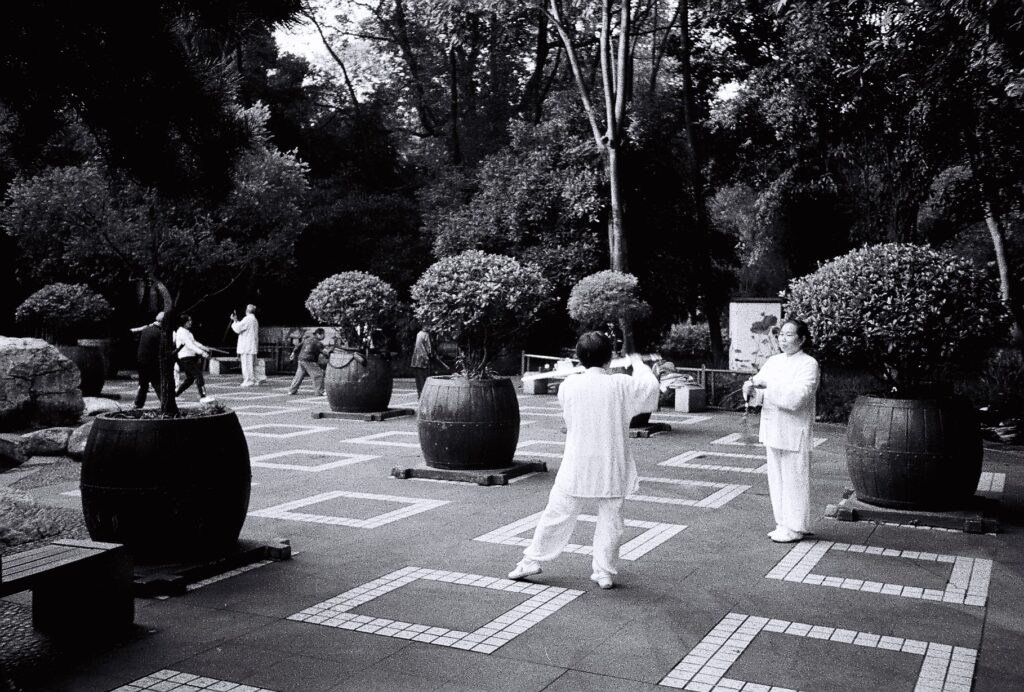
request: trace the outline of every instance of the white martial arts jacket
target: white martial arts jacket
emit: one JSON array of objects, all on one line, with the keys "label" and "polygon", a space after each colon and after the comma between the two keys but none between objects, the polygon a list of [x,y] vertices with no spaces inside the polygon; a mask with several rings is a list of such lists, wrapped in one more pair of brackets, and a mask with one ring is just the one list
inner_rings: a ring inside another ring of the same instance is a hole
[{"label": "white martial arts jacket", "polygon": [[246,354],[258,354],[258,322],[254,315],[250,314],[246,314],[242,319],[231,324],[232,330],[239,335],[236,349],[236,353],[241,355]]},{"label": "white martial arts jacket", "polygon": [[567,429],[564,454],[553,486],[566,494],[578,497],[624,497],[638,490],[636,466],[628,448],[628,425],[633,416],[657,410],[659,390],[657,378],[646,364],[634,364],[634,375],[612,374],[600,367],[592,367],[581,373],[568,376],[557,391]]},{"label": "white martial arts jacket", "polygon": [[759,435],[759,440],[766,446],[789,451],[799,451],[804,443],[810,443],[812,425],[815,415],[815,398],[819,380],[819,366],[815,359],[802,351],[789,355],[782,353],[770,357],[752,379],[755,384],[764,384],[766,388],[754,390],[756,394],[752,403],[762,405]]}]

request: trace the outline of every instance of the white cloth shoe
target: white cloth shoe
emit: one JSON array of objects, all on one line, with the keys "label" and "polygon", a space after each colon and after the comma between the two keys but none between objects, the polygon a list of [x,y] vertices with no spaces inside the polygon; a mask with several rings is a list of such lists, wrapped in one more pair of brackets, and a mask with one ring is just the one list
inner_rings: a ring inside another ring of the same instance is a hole
[{"label": "white cloth shoe", "polygon": [[530,562],[523,560],[508,574],[508,578],[512,580],[518,580],[541,573],[542,571],[540,565],[535,562]]},{"label": "white cloth shoe", "polygon": [[803,537],[802,533],[790,530],[784,527],[778,527],[767,535],[773,542],[780,543],[790,543],[800,541]]},{"label": "white cloth shoe", "polygon": [[614,587],[614,583],[611,577],[606,575],[598,576],[593,574],[590,579],[598,585],[602,589],[610,589]]}]

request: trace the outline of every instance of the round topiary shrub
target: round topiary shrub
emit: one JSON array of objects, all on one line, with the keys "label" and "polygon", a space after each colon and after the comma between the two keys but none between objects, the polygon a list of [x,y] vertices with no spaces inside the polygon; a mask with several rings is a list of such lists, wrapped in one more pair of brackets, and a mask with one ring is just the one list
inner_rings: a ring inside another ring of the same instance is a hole
[{"label": "round topiary shrub", "polygon": [[522,332],[535,321],[551,290],[550,284],[534,264],[521,264],[511,257],[470,250],[457,255],[443,258],[428,268],[411,289],[415,315],[427,329],[455,342],[461,351],[457,369],[471,379],[485,379],[490,376],[488,364]]},{"label": "round topiary shrub", "polygon": [[15,318],[18,323],[30,328],[38,329],[57,344],[74,344],[76,338],[79,334],[108,320],[112,313],[112,308],[105,298],[84,284],[55,283],[44,287],[31,295],[16,309]]},{"label": "round topiary shrub", "polygon": [[963,355],[974,353],[979,346],[990,346],[1006,328],[1006,312],[1000,301],[996,282],[961,256],[917,245],[892,243],[861,248],[821,266],[816,272],[790,282],[788,310],[808,322],[818,351],[826,361],[866,368],[885,384],[889,395],[912,395],[920,386],[941,378],[943,368],[953,364]]},{"label": "round topiary shrub", "polygon": [[365,345],[372,331],[388,326],[397,316],[398,298],[394,289],[386,282],[374,275],[358,271],[350,271],[333,275],[322,280],[311,292],[305,303],[307,310],[319,323],[337,328],[342,339],[346,345],[353,347]]},{"label": "round topiary shrub", "polygon": [[606,269],[583,278],[572,289],[568,303],[568,311],[571,318],[576,321],[585,329],[600,329],[611,323],[615,324],[624,321],[636,321],[647,317],[651,310],[650,306],[638,296],[638,280],[634,275]]}]

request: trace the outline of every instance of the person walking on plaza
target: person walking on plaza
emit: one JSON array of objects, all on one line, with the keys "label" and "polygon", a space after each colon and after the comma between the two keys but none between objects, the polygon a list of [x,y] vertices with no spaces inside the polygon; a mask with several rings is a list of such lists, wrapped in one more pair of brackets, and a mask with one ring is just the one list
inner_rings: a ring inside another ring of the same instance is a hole
[{"label": "person walking on plaza", "polygon": [[195,382],[200,400],[206,398],[205,384],[203,374],[203,359],[210,357],[211,353],[210,349],[197,341],[191,331],[193,324],[191,316],[184,313],[181,317],[181,326],[174,332],[174,343],[177,349],[178,361],[180,368],[184,373],[184,379],[175,391],[175,396],[179,396]]},{"label": "person walking on plaza", "polygon": [[239,357],[242,371],[243,380],[240,386],[245,387],[259,385],[265,378],[258,379],[255,372],[258,349],[258,336],[259,324],[255,316],[256,308],[255,304],[247,304],[245,316],[239,321],[236,311],[231,313],[231,328],[238,336],[236,351]]},{"label": "person walking on plaza", "polygon": [[623,531],[622,507],[625,497],[638,490],[638,473],[628,445],[628,429],[631,419],[638,414],[654,411],[658,406],[659,384],[652,371],[637,354],[628,354],[633,370],[632,376],[608,372],[612,354],[612,341],[602,332],[588,332],[580,337],[576,346],[577,357],[587,371],[567,377],[559,388],[558,397],[566,424],[566,439],[563,457],[545,508],[523,558],[509,575],[509,579],[519,579],[541,573],[541,563],[555,559],[568,543],[585,500],[593,500],[597,506],[598,518],[593,541],[592,580],[603,589],[612,588]]},{"label": "person walking on plaza", "polygon": [[320,357],[324,349],[323,342],[325,334],[324,329],[318,328],[311,332],[305,333],[300,342],[289,356],[289,360],[298,360],[296,372],[288,391],[289,396],[297,394],[299,387],[307,374],[312,377],[316,396],[324,395],[324,371],[319,362]]},{"label": "person walking on plaza", "polygon": [[159,400],[161,395],[160,384],[160,362],[159,355],[162,336],[162,324],[166,313],[160,311],[155,317],[153,322],[145,326],[131,329],[132,333],[141,333],[137,350],[137,362],[139,385],[134,404],[135,409],[143,409],[148,395],[149,388],[152,384]]},{"label": "person walking on plaza", "polygon": [[414,374],[418,398],[421,394],[426,380],[430,373],[430,365],[435,356],[431,340],[427,331],[419,324],[414,345],[410,365]]},{"label": "person walking on plaza", "polygon": [[743,384],[743,394],[746,401],[762,407],[758,440],[766,446],[769,490],[776,528],[767,535],[772,541],[783,543],[795,542],[810,534],[810,451],[813,445],[812,426],[815,415],[815,400],[819,379],[819,364],[805,351],[812,345],[807,323],[797,319],[788,319],[782,326],[777,339],[782,353],[771,356],[756,374]]}]

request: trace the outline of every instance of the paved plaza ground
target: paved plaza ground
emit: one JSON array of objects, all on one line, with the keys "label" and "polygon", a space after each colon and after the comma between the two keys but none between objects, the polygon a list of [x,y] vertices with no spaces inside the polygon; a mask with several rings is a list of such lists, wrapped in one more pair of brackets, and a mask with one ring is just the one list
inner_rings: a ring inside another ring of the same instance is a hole
[{"label": "paved plaza ground", "polygon": [[[641,469],[641,492],[625,503],[627,530],[616,588],[605,592],[589,581],[592,517],[579,522],[570,552],[528,582],[506,581],[546,501],[565,440],[555,396],[521,396],[520,459],[546,461],[550,469],[496,487],[388,477],[392,467],[421,464],[414,417],[372,422],[311,418],[327,404],[305,384],[299,396],[288,396],[283,376],[255,388],[239,389],[237,376],[213,377],[208,390],[237,412],[247,436],[253,467],[252,499],[242,537],[258,540],[290,539],[293,559],[258,563],[173,597],[136,600],[136,630],[122,642],[90,652],[65,652],[42,665],[41,690],[266,690],[305,692],[395,690],[598,692],[685,690],[1005,691],[1024,690],[1024,542],[1021,534],[1024,450],[987,448],[980,492],[1000,500],[1002,532],[987,534],[833,520],[823,515],[849,485],[843,454],[844,426],[818,424],[812,461],[814,536],[797,544],[774,544],[764,534],[773,528],[762,446],[742,443],[740,414],[659,412],[651,420],[669,423],[672,431],[630,442]],[[78,507],[77,482],[70,480],[29,490],[44,505]],[[391,406],[416,406],[412,381],[398,381]],[[8,619],[30,617],[25,594],[6,599]],[[105,391],[128,395],[132,383],[116,380]]]}]

